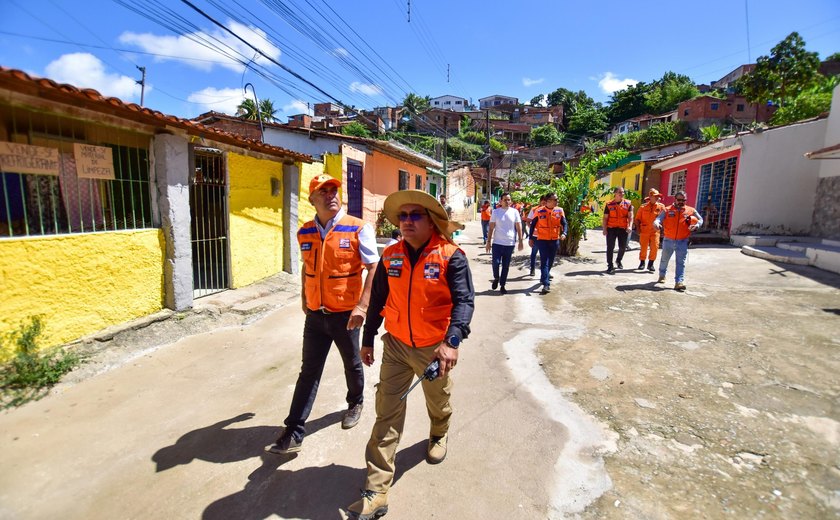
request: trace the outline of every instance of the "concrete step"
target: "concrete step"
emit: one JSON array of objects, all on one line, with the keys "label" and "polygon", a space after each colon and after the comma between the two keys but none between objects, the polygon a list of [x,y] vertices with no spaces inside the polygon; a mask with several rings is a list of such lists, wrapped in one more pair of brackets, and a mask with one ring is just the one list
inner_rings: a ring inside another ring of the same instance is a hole
[{"label": "concrete step", "polygon": [[801,236],[777,235],[734,235],[730,237],[730,244],[738,247],[749,246],[774,246],[778,241],[813,243],[820,243],[820,238]]},{"label": "concrete step", "polygon": [[741,252],[746,255],[764,259],[769,261],[793,264],[798,265],[810,265],[810,260],[807,255],[803,252],[784,249],[774,246],[766,246],[758,245],[754,246],[748,245],[741,246]]}]

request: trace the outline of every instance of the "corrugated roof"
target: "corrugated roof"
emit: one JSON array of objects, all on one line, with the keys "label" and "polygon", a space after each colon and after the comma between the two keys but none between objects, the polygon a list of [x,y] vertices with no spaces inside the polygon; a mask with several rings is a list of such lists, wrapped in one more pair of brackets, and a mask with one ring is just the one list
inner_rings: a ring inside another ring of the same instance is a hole
[{"label": "corrugated roof", "polygon": [[61,84],[47,78],[35,78],[22,71],[0,66],[0,88],[101,113],[107,114],[134,122],[162,128],[171,127],[183,129],[188,133],[220,142],[271,155],[291,158],[300,161],[310,163],[314,161],[311,156],[264,143],[215,128],[209,127],[197,122],[152,110],[133,103],[126,103],[118,98],[105,96],[93,89],[83,89],[67,84]]}]

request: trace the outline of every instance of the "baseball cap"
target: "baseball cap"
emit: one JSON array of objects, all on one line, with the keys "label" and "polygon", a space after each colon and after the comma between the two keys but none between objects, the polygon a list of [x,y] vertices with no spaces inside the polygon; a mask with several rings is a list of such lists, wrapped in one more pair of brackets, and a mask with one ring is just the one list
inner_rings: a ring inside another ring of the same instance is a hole
[{"label": "baseball cap", "polygon": [[327,186],[331,184],[335,186],[340,189],[341,187],[341,181],[327,174],[320,174],[313,178],[310,183],[309,188],[309,192],[312,193],[318,190],[323,187]]}]

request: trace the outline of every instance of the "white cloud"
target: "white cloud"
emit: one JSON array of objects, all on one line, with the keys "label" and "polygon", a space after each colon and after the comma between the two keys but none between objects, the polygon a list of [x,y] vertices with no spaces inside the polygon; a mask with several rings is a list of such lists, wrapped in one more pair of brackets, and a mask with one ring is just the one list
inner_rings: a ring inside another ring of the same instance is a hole
[{"label": "white cloud", "polygon": [[610,94],[636,84],[639,80],[628,78],[620,79],[611,72],[606,72],[598,82],[598,85],[605,94]]},{"label": "white cloud", "polygon": [[349,87],[351,92],[359,92],[366,95],[378,95],[382,93],[381,87],[371,84],[367,84],[359,82],[352,82]]},{"label": "white cloud", "polygon": [[[259,55],[251,48],[227,32],[217,30],[210,33],[202,31],[188,35],[171,36],[142,33],[124,32],[119,38],[120,43],[137,46],[147,52],[159,55],[155,57],[155,61],[178,61],[200,70],[211,71],[216,64],[237,72],[243,72],[244,66],[234,59],[229,58],[221,52],[237,57],[245,56],[253,59],[254,63],[266,66],[270,64],[269,60]],[[279,60],[281,51],[267,40],[265,32],[230,20],[227,25],[232,31],[274,60]],[[194,40],[208,42],[207,46]]]},{"label": "white cloud", "polygon": [[540,84],[544,82],[544,78],[537,79],[533,79],[525,77],[524,78],[523,76],[522,81],[523,86],[528,87],[535,85]]},{"label": "white cloud", "polygon": [[211,110],[231,115],[235,115],[237,108],[242,102],[245,97],[242,90],[238,88],[226,88],[218,89],[214,87],[208,87],[192,93],[187,98],[188,101],[203,106],[203,111],[207,111]]},{"label": "white cloud", "polygon": [[[47,77],[61,83],[67,83],[82,88],[92,88],[107,96],[117,97],[126,100],[139,100],[141,90],[141,86],[136,83],[136,78],[106,72],[104,64],[94,55],[87,53],[74,53],[63,55],[46,66],[45,71]],[[148,84],[146,88],[147,93],[151,88]]]},{"label": "white cloud", "polygon": [[288,104],[283,106],[282,111],[288,113],[292,115],[301,114],[307,114],[312,115],[312,112],[308,105],[305,101],[299,100],[294,100]]}]

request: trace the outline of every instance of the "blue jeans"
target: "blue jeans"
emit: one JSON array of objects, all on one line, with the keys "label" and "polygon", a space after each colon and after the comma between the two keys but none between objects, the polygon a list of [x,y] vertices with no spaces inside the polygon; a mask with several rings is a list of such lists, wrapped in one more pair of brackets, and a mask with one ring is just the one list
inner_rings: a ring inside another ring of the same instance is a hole
[{"label": "blue jeans", "polygon": [[530,260],[530,268],[532,271],[535,270],[536,262],[536,258],[538,251],[536,244],[535,245],[532,249],[531,247]]},{"label": "blue jeans", "polygon": [[[504,287],[508,276],[510,263],[515,246],[507,246],[494,243],[492,245],[492,270],[494,280],[499,280],[500,285]],[[499,275],[499,267],[501,263],[501,278]]]},{"label": "blue jeans", "polygon": [[684,281],[685,264],[687,259],[688,247],[688,239],[675,240],[664,237],[661,252],[661,258],[659,268],[659,277],[665,277],[667,272],[667,266],[672,255],[676,252],[676,269],[675,282],[680,283]]},{"label": "blue jeans", "polygon": [[540,256],[540,283],[544,286],[550,286],[550,270],[553,265],[558,249],[558,240],[536,240],[535,243]]},{"label": "blue jeans", "polygon": [[489,227],[490,221],[488,220],[482,220],[481,223],[483,235],[483,241],[486,243],[489,232]]},{"label": "blue jeans", "polygon": [[347,330],[346,326],[350,315],[350,311],[327,314],[315,311],[307,311],[303,334],[302,366],[295,388],[288,417],[284,421],[287,428],[298,440],[302,440],[305,433],[304,425],[312,409],[328,353],[334,341],[343,361],[347,389],[346,400],[349,406],[363,403],[364,377],[363,366],[360,356],[360,329]]}]

